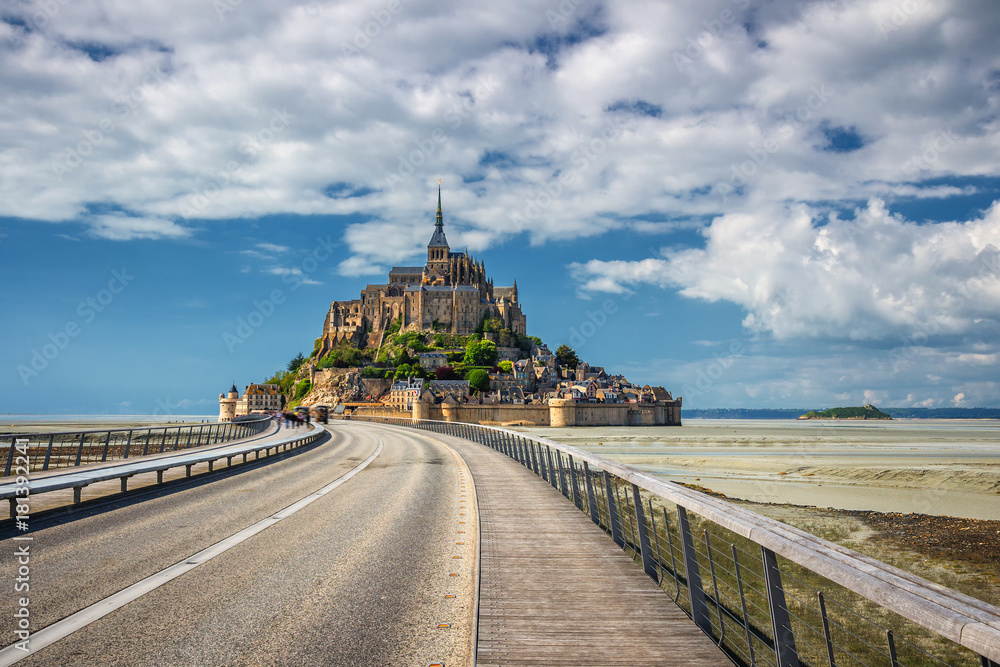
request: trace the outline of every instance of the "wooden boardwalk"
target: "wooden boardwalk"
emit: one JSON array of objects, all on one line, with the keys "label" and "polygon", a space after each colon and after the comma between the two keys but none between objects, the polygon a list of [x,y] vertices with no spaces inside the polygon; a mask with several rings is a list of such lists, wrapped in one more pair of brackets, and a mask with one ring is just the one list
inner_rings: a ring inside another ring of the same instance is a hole
[{"label": "wooden boardwalk", "polygon": [[716,666],[733,664],[603,531],[551,486],[502,454],[468,441],[450,437],[449,442],[466,459],[475,482],[481,521],[481,573],[477,665],[629,665]]}]

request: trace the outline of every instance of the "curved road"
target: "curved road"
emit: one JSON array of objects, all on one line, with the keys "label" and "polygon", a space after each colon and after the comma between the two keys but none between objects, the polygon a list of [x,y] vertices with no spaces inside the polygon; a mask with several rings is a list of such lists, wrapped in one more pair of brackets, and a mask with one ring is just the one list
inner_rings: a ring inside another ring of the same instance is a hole
[{"label": "curved road", "polygon": [[[31,534],[31,625],[34,632],[94,604],[304,499],[357,467],[383,447],[374,460],[341,485],[232,548],[20,661],[18,665],[389,665],[472,664],[478,571],[477,512],[469,471],[453,451],[419,431],[409,434],[341,422],[330,426],[330,440],[281,461],[220,474],[207,483],[187,483],[172,492],[114,509],[90,508],[63,522],[35,523]],[[16,571],[15,542],[5,538],[0,559],[3,580],[10,583]],[[5,645],[13,642],[14,594],[8,590],[0,622]]]}]

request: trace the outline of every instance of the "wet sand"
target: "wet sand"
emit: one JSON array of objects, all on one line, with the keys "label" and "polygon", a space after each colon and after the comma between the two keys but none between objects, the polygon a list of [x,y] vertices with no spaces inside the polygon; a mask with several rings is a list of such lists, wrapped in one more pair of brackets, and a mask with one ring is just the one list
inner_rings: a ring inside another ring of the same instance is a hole
[{"label": "wet sand", "polygon": [[0,415],[0,434],[26,434],[137,428],[148,427],[160,427],[207,422],[216,422],[215,418],[191,415],[151,416],[140,415],[112,416],[31,416],[27,417],[6,415]]},{"label": "wet sand", "polygon": [[743,420],[690,420],[681,427],[622,427],[522,428],[518,430],[568,444],[678,482],[696,484],[731,497],[762,503],[784,503],[849,510],[910,513],[1000,520],[1000,421],[943,420],[841,421]]}]

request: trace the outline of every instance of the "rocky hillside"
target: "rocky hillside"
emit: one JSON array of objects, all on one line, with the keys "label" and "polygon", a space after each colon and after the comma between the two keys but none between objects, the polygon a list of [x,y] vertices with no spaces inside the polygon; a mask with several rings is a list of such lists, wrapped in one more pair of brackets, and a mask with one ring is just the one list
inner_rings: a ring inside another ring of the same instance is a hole
[{"label": "rocky hillside", "polygon": [[391,388],[391,381],[378,379],[362,378],[358,369],[344,369],[329,375],[325,381],[318,381],[303,398],[301,404],[308,406],[320,404],[329,406],[333,406],[339,403],[350,403],[367,401],[369,396],[377,400],[386,396]]}]

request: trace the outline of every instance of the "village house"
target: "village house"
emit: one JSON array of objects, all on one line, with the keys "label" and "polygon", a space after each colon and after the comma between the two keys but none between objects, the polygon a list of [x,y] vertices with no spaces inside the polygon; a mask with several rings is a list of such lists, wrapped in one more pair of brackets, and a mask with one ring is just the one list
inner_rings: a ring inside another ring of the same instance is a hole
[{"label": "village house", "polygon": [[395,409],[403,411],[412,411],[413,402],[420,396],[423,389],[424,381],[422,378],[411,377],[403,381],[395,382],[392,386],[390,392],[390,403]]}]

